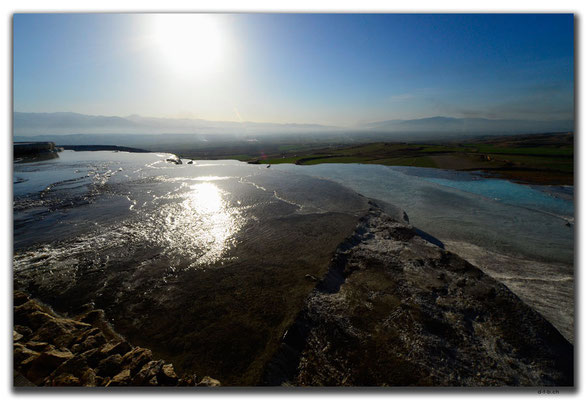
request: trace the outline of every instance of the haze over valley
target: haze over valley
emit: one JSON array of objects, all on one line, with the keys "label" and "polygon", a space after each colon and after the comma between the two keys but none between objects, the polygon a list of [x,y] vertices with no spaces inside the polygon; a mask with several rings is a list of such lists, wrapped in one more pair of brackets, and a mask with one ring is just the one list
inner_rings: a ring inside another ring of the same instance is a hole
[{"label": "haze over valley", "polygon": [[110,133],[123,134],[188,134],[211,135],[217,134],[248,135],[282,135],[296,133],[301,134],[350,133],[368,135],[373,133],[390,134],[389,139],[409,140],[409,133],[426,134],[441,140],[448,135],[516,134],[531,133],[564,132],[574,131],[574,120],[515,120],[476,118],[433,117],[407,120],[403,119],[381,121],[352,126],[328,126],[316,124],[235,122],[211,121],[199,119],[159,118],[152,118],[135,115],[122,117],[87,115],[68,112],[50,113],[30,113],[14,112],[14,134],[18,137],[46,135],[87,134],[106,134]]}]

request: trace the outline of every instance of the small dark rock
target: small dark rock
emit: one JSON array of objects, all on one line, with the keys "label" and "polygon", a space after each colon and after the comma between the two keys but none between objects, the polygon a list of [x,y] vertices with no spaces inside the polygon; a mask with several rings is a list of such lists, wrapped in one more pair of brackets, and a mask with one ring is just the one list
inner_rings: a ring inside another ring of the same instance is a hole
[{"label": "small dark rock", "polygon": [[151,350],[139,347],[135,347],[134,349],[124,355],[122,361],[123,364],[129,364],[129,369],[131,370],[131,374],[136,374],[143,366],[143,365],[152,360],[152,354]]},{"label": "small dark rock", "polygon": [[22,334],[25,339],[28,339],[33,333],[32,329],[26,326],[20,325],[15,325],[14,328],[18,333]]},{"label": "small dark rock", "polygon": [[13,295],[13,306],[16,307],[21,305],[25,303],[30,300],[29,296],[26,293],[18,291],[15,291]]},{"label": "small dark rock", "polygon": [[98,367],[96,372],[101,376],[113,376],[117,374],[121,371],[122,367],[122,356],[118,354],[114,354],[102,360],[98,363]]},{"label": "small dark rock", "polygon": [[197,385],[197,386],[214,387],[221,386],[221,382],[208,376],[205,376]]},{"label": "small dark rock", "polygon": [[62,374],[71,374],[75,376],[79,377],[83,371],[84,371],[88,368],[88,364],[86,359],[82,355],[78,354],[64,362],[52,372],[51,376],[58,376]]},{"label": "small dark rock", "polygon": [[178,384],[178,386],[195,386],[197,382],[196,378],[197,378],[195,374],[185,374],[179,379]]},{"label": "small dark rock", "polygon": [[55,319],[55,317],[51,315],[41,311],[35,311],[29,315],[30,326],[34,328],[35,329],[37,329],[46,323],[50,321]]},{"label": "small dark rock", "polygon": [[83,343],[87,338],[87,337],[95,335],[101,332],[99,328],[90,328],[92,329],[87,329],[81,330],[81,331],[74,339],[72,343],[74,344]]},{"label": "small dark rock", "polygon": [[164,365],[163,365],[160,372],[158,376],[160,382],[164,385],[173,386],[177,385],[178,381],[178,377],[174,370],[173,365],[171,364],[166,364]]},{"label": "small dark rock", "polygon": [[106,343],[106,339],[103,334],[100,332],[96,334],[91,336],[90,336],[85,339],[83,343],[74,345],[72,348],[73,351],[78,352],[84,352],[91,349],[99,348]]},{"label": "small dark rock", "polygon": [[42,351],[46,350],[49,345],[47,342],[29,341],[26,343],[26,347],[33,350],[38,351]]},{"label": "small dark rock", "polygon": [[86,368],[81,374],[80,381],[83,386],[93,387],[97,385],[96,378],[96,374],[94,370],[90,368]]},{"label": "small dark rock", "polygon": [[131,380],[130,370],[129,369],[125,369],[119,373],[112,378],[106,385],[107,386],[125,386],[130,384]]},{"label": "small dark rock", "polygon": [[55,378],[51,379],[49,379],[48,378],[49,382],[45,382],[47,386],[58,386],[62,387],[75,386],[81,386],[81,383],[79,379],[71,374],[69,374],[65,373],[60,375]]},{"label": "small dark rock", "polygon": [[134,376],[132,380],[132,384],[138,386],[146,386],[156,384],[158,383],[156,378],[159,374],[162,368],[164,362],[161,360],[157,361],[150,361],[142,367],[140,371]]},{"label": "small dark rock", "polygon": [[14,347],[13,357],[14,363],[14,367],[18,369],[25,360],[31,360],[39,356],[40,353],[36,351],[30,349],[21,344],[15,344]]},{"label": "small dark rock", "polygon": [[101,322],[101,321],[105,320],[104,315],[104,311],[100,309],[96,310],[93,310],[88,313],[82,318],[79,321],[93,325],[97,322]]},{"label": "small dark rock", "polygon": [[37,331],[33,339],[39,341],[46,341],[54,344],[59,347],[68,347],[74,338],[73,332],[80,328],[90,327],[89,325],[69,319],[59,318],[53,318],[42,325]]},{"label": "small dark rock", "polygon": [[128,342],[124,341],[117,341],[113,340],[105,344],[101,347],[100,352],[106,356],[112,355],[113,354],[117,354],[124,355],[128,352],[132,350],[132,346]]},{"label": "small dark rock", "polygon": [[68,351],[62,351],[55,349],[50,350],[42,353],[31,362],[30,367],[27,373],[27,378],[36,384],[41,384],[45,378],[49,375],[58,367],[63,363],[73,357],[72,353]]},{"label": "small dark rock", "polygon": [[40,325],[33,325],[31,321],[31,315],[35,312],[40,312],[45,313],[45,311],[38,303],[33,300],[30,300],[14,308],[14,323],[17,325],[22,325],[27,326],[33,329],[37,329]]},{"label": "small dark rock", "polygon": [[80,354],[80,357],[84,358],[89,366],[93,368],[97,367],[98,363],[103,359],[100,352],[98,348],[95,348],[88,350]]}]

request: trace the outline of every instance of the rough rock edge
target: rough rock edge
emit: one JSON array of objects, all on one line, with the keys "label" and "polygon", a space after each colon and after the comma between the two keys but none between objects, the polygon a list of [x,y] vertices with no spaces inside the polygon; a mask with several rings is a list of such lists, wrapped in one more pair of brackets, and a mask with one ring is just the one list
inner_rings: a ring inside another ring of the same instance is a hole
[{"label": "rough rock edge", "polygon": [[178,377],[172,365],[162,360],[153,360],[151,350],[133,346],[116,333],[104,317],[104,311],[88,306],[85,312],[72,318],[65,318],[54,312],[51,308],[21,291],[15,291],[13,295],[14,302],[13,353],[14,379],[13,383],[14,387],[33,386],[82,386],[89,387],[104,386],[108,387],[117,386],[198,386],[213,387],[222,385],[217,380],[205,375],[198,383],[196,375],[188,374]]},{"label": "rough rock edge", "polygon": [[[289,386],[373,386],[574,386],[573,347],[547,320],[521,300],[505,286],[454,254],[446,251],[409,224],[408,218],[391,218],[372,201],[370,211],[359,223],[354,233],[338,247],[327,274],[319,281],[292,325],[284,333],[280,347],[266,366],[261,384]],[[373,299],[382,294],[361,283],[370,276],[392,286],[383,294],[395,296],[400,300],[398,307],[386,308],[373,318],[368,306],[359,312],[350,308],[351,304],[377,305]],[[385,352],[392,354],[382,366],[395,371],[391,374],[364,371],[371,365],[357,365],[370,356],[374,358]],[[398,334],[376,342],[370,337],[392,321]],[[449,313],[454,320],[445,319]],[[443,353],[437,358],[433,352]]]}]

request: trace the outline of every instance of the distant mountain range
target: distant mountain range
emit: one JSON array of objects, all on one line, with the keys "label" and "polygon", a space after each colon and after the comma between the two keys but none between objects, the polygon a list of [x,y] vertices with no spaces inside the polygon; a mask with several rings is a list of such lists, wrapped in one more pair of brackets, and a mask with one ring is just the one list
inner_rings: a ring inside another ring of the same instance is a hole
[{"label": "distant mountain range", "polygon": [[536,133],[557,132],[574,131],[574,120],[568,120],[538,121],[476,118],[455,118],[438,116],[429,118],[405,120],[393,120],[383,121],[366,124],[363,127],[371,131],[390,132],[401,132],[406,133],[410,132],[427,133],[497,134],[524,133]]},{"label": "distant mountain range", "polygon": [[96,134],[117,133],[156,134],[160,133],[233,134],[291,133],[340,131],[340,128],[313,124],[284,124],[245,122],[211,121],[200,119],[190,119],[156,118],[133,115],[127,117],[86,115],[68,112],[44,113],[30,113],[14,112],[14,135],[74,134]]},{"label": "distant mountain range", "polygon": [[403,134],[416,133],[420,134],[465,135],[562,132],[574,131],[574,120],[560,120],[544,121],[468,118],[437,117],[405,120],[391,120],[369,123],[351,128],[337,127],[314,124],[287,124],[244,122],[212,121],[197,119],[154,118],[135,115],[126,117],[86,115],[68,112],[46,113],[30,113],[14,112],[13,134],[17,136],[88,134],[157,134],[164,133],[209,135],[216,134],[243,135],[275,134],[334,133],[353,132]]}]

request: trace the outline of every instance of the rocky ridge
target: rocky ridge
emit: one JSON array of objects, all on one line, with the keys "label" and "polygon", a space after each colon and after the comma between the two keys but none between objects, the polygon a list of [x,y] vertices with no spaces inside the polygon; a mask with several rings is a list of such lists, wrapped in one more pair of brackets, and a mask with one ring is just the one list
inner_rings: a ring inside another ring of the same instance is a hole
[{"label": "rocky ridge", "polygon": [[285,333],[278,351],[266,366],[262,385],[325,386],[573,386],[573,346],[543,317],[523,302],[505,286],[461,258],[427,241],[404,219],[392,218],[371,202],[372,208],[361,220],[353,235],[340,245],[333,257],[328,274],[320,280],[294,322]]},{"label": "rocky ridge", "polygon": [[154,358],[150,349],[133,346],[113,330],[105,319],[103,310],[93,309],[89,304],[86,311],[72,318],[65,318],[57,314],[49,307],[20,291],[14,291],[14,326],[13,330],[15,386],[166,386],[220,386],[220,382],[207,376],[197,381],[197,376],[188,374],[178,377],[172,364]]}]

